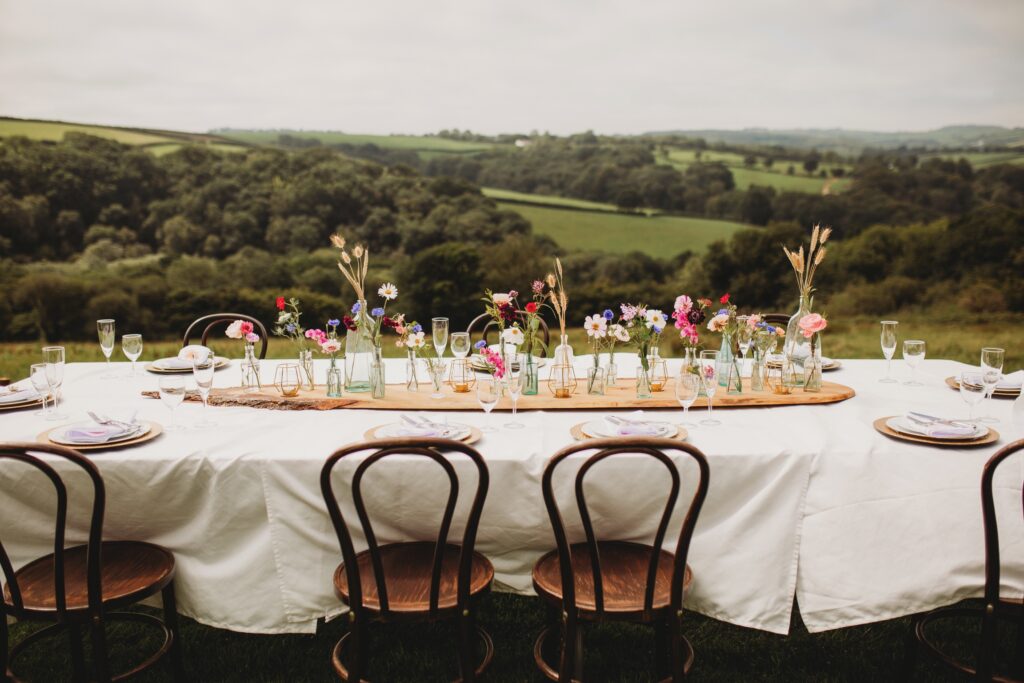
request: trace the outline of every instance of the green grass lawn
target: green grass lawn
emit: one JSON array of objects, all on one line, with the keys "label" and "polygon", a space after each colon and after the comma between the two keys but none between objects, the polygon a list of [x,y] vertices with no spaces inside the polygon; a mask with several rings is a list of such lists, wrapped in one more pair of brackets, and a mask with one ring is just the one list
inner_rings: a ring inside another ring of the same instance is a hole
[{"label": "green grass lawn", "polygon": [[[548,205],[554,207],[564,207],[616,213],[620,210],[615,204],[606,203],[549,195],[518,192],[499,188],[483,187],[481,191],[484,195],[497,201],[518,202]],[[653,210],[647,210],[651,213],[658,213]]]},{"label": "green grass lawn", "polygon": [[[820,194],[827,180],[815,175],[810,177],[804,172],[800,161],[777,160],[771,169],[764,168],[760,163],[762,157],[758,155],[759,163],[753,167],[746,167],[743,162],[743,155],[727,152],[704,150],[701,155],[701,162],[720,162],[728,166],[733,175],[737,189],[746,190],[752,185],[773,187],[778,191],[790,191]],[[688,149],[670,149],[667,162],[682,171],[692,164],[697,163],[696,150]],[[830,191],[834,193],[840,192],[850,185],[851,180],[845,177],[831,181]],[[848,171],[852,168],[845,164],[823,164],[824,168],[842,167]],[[790,163],[796,167],[796,173],[791,176],[785,172]]]},{"label": "green grass lawn", "polygon": [[975,169],[978,169],[998,164],[1004,163],[1016,165],[1024,165],[1024,150],[1018,151],[994,152],[943,153],[933,154],[925,156],[924,159],[937,157],[952,160],[957,160],[963,158],[968,160]]},{"label": "green grass lawn", "polygon": [[34,140],[52,141],[56,142],[62,140],[65,134],[69,132],[78,132],[114,140],[128,145],[141,145],[167,142],[173,139],[166,136],[107,127],[76,124],[71,124],[43,121],[0,119],[0,137],[24,136]]},{"label": "green grass lawn", "polygon": [[500,206],[518,213],[531,222],[536,233],[550,235],[561,246],[570,250],[594,250],[615,253],[638,251],[664,258],[689,250],[702,253],[710,243],[716,240],[729,238],[734,232],[749,227],[739,223],[710,219],[663,215],[649,216],[628,215],[603,212],[577,211],[499,202]]},{"label": "green grass lawn", "polygon": [[253,144],[275,144],[281,134],[288,134],[294,137],[319,140],[324,144],[337,144],[342,143],[355,145],[374,144],[382,148],[453,153],[479,152],[492,148],[494,144],[454,140],[432,136],[352,134],[334,131],[261,131],[232,131],[225,133],[225,137]]}]

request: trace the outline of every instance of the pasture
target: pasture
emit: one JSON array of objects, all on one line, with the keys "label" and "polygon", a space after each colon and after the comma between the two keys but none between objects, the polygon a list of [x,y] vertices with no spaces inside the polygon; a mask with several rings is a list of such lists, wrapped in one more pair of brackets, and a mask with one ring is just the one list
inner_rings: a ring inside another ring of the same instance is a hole
[{"label": "pasture", "polygon": [[[731,152],[712,150],[703,150],[698,161],[696,149],[668,149],[668,158],[659,157],[659,162],[669,164],[681,171],[695,163],[720,162],[727,166],[732,173],[737,189],[745,190],[753,185],[773,187],[776,191],[803,192],[814,194],[821,194],[825,184],[831,180],[830,192],[840,192],[852,182],[847,178],[831,179],[822,178],[817,175],[807,175],[802,166],[802,162],[794,160],[777,159],[769,170],[761,164],[763,156],[757,155],[759,162],[752,167],[745,167],[743,155]],[[842,166],[848,173],[852,168],[845,164],[822,163],[819,168],[829,169]],[[794,176],[787,174],[786,170],[791,163],[795,168]]]},{"label": "pasture", "polygon": [[371,144],[386,149],[410,150],[419,152],[450,153],[474,153],[493,148],[493,144],[454,140],[433,136],[352,134],[335,131],[243,130],[223,132],[225,137],[251,144],[260,145],[276,144],[280,135],[284,134],[303,139],[315,139],[326,145],[335,144],[366,145]]}]

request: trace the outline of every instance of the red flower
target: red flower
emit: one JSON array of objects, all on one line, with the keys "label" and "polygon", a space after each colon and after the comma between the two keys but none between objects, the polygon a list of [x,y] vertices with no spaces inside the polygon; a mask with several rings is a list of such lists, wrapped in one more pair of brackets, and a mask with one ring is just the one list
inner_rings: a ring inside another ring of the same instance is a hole
[{"label": "red flower", "polygon": [[355,331],[357,328],[354,321],[352,317],[345,315],[342,320],[342,323],[347,330],[351,331]]},{"label": "red flower", "polygon": [[397,327],[398,323],[397,321],[387,316],[382,317],[382,327],[386,328],[393,329]]},{"label": "red flower", "polygon": [[528,302],[525,307],[526,312],[532,314],[536,313],[538,309],[538,304],[535,302]]},{"label": "red flower", "polygon": [[285,308],[285,298],[280,296],[276,298],[276,306],[278,310],[284,310]]},{"label": "red flower", "polygon": [[243,336],[249,334],[253,332],[253,323],[246,321],[242,321],[240,328],[240,330]]},{"label": "red flower", "polygon": [[729,293],[725,293],[720,299],[720,303],[723,304],[728,304],[730,296]]}]

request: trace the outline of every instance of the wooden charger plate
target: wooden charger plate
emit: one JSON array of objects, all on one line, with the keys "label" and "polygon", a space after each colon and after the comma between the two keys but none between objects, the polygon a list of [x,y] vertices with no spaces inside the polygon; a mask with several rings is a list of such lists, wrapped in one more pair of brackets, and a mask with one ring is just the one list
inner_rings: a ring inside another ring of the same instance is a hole
[{"label": "wooden charger plate", "polygon": [[[18,410],[31,407],[42,406],[42,398],[40,398],[30,400],[17,402],[15,403],[0,404],[0,411],[14,410]],[[47,396],[47,400],[49,401],[51,397]]]},{"label": "wooden charger plate", "polygon": [[951,440],[939,439],[922,435],[911,435],[896,431],[888,427],[887,422],[895,416],[881,417],[873,422],[873,427],[882,434],[893,439],[947,448],[970,448],[984,446],[997,442],[999,438],[998,432],[990,428],[985,436],[971,440]]},{"label": "wooden charger plate", "polygon": [[[832,365],[822,366],[822,372],[829,372],[838,370],[842,368],[842,364],[841,361],[833,359]],[[778,369],[781,367],[781,363],[775,362],[767,362],[766,365],[769,369]],[[799,370],[802,372],[802,365]]]},{"label": "wooden charger plate", "polygon": [[[578,441],[597,438],[589,436],[583,431],[583,427],[590,421],[574,425],[570,430],[571,436]],[[681,426],[673,425],[677,431],[675,435],[666,438],[672,438],[680,440],[685,440],[688,436],[687,430]],[[615,438],[613,437],[600,437],[603,438]],[[626,437],[618,437],[622,438]]]},{"label": "wooden charger plate", "polygon": [[[192,368],[184,369],[164,369],[157,367],[152,361],[144,366],[146,371],[156,374],[165,374],[169,375],[176,374],[192,374]],[[230,359],[222,357],[216,357],[215,360],[214,370],[216,371],[228,366],[230,363]]]},{"label": "wooden charger plate", "polygon": [[134,446],[153,440],[163,433],[163,428],[161,424],[151,421],[141,421],[150,426],[150,430],[146,434],[130,439],[110,443],[92,444],[81,444],[71,445],[52,441],[48,436],[53,432],[67,427],[68,425],[57,426],[45,431],[37,436],[37,442],[56,445],[80,451],[90,451],[111,450]]},{"label": "wooden charger plate", "polygon": [[[467,424],[470,428],[470,434],[459,441],[465,444],[470,445],[479,441],[483,435],[479,429]],[[376,426],[365,432],[364,437],[368,440],[377,440],[385,438],[393,438],[389,437],[378,436],[377,431],[390,425],[386,424]]]},{"label": "wooden charger plate", "polygon": [[[996,388],[991,396],[998,398],[1005,398],[1014,399],[1020,395],[1020,390],[1014,390],[1000,389]],[[953,376],[947,377],[945,381],[948,386],[957,391],[960,389],[959,381],[956,377]]]}]

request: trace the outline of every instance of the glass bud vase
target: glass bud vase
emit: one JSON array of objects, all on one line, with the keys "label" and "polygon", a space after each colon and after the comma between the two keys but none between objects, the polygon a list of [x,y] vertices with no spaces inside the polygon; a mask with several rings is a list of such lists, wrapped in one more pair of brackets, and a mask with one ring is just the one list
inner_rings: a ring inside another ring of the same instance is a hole
[{"label": "glass bud vase", "polygon": [[359,310],[355,315],[357,329],[348,331],[345,340],[345,391],[352,393],[367,392],[371,390],[371,367],[374,361],[374,344],[369,331],[371,323],[366,307],[366,300],[359,300]]},{"label": "glass bud vase", "polygon": [[606,373],[605,369],[598,366],[588,368],[587,374],[587,394],[592,395],[605,395]]},{"label": "glass bud vase", "polygon": [[668,379],[667,372],[667,363],[660,355],[660,351],[657,347],[653,347],[648,357],[648,376],[652,392],[660,392],[664,390]]},{"label": "glass bud vase", "polygon": [[260,367],[259,360],[255,357],[254,343],[245,343],[245,355],[241,367],[241,385],[245,393],[255,393],[261,390]]},{"label": "glass bud vase", "polygon": [[418,392],[419,386],[417,370],[416,353],[415,349],[408,349],[408,357],[406,365],[406,385],[407,391],[414,392]]},{"label": "glass bud vase", "polygon": [[809,352],[803,362],[803,389],[807,392],[819,392],[822,388],[822,366],[820,352],[820,337],[818,333],[814,333],[810,339]]},{"label": "glass bud vase", "polygon": [[[812,313],[813,300],[806,294],[802,294],[800,298],[800,306],[798,311],[791,317],[787,326],[783,352],[798,368],[802,367],[804,359],[808,356],[811,350],[810,340],[804,336],[799,326],[800,321],[806,316]],[[819,357],[821,356],[820,339],[816,351]]]},{"label": "glass bud vase", "polygon": [[573,350],[568,341],[568,335],[560,335],[560,343],[556,348],[554,352],[553,361],[554,365],[567,365],[571,366],[573,364],[574,356]]},{"label": "glass bud vase", "polygon": [[329,397],[341,397],[344,383],[343,374],[340,368],[337,367],[336,358],[333,354],[330,360],[330,366],[327,373],[326,388],[326,395]]},{"label": "glass bud vase", "polygon": [[385,365],[382,356],[380,347],[375,346],[371,352],[370,381],[370,387],[372,398],[377,399],[384,399],[386,394],[386,386]]},{"label": "glass bud vase", "polygon": [[641,399],[647,399],[652,398],[652,393],[648,367],[647,369],[642,363],[637,369],[636,388],[636,398]]},{"label": "glass bud vase", "polygon": [[312,391],[315,385],[314,378],[313,354],[311,350],[304,349],[299,352],[299,364],[301,369],[300,376],[300,390]]},{"label": "glass bud vase", "polygon": [[606,375],[605,379],[607,388],[608,387],[616,386],[617,378],[617,365],[615,361],[614,351],[608,351],[608,359],[605,368]]},{"label": "glass bud vase", "polygon": [[752,347],[753,361],[751,373],[751,381],[750,385],[752,391],[761,391],[765,390],[764,372],[764,351],[756,346]]},{"label": "glass bud vase", "polygon": [[523,370],[524,379],[523,380],[523,389],[522,393],[525,395],[537,395],[539,390],[539,367],[535,357],[530,353],[525,354],[525,367]]},{"label": "glass bud vase", "polygon": [[735,394],[742,393],[742,381],[738,361],[738,356],[735,352],[733,336],[723,332],[721,348],[718,355],[716,367],[716,372],[720,388],[724,386],[729,394]]}]

